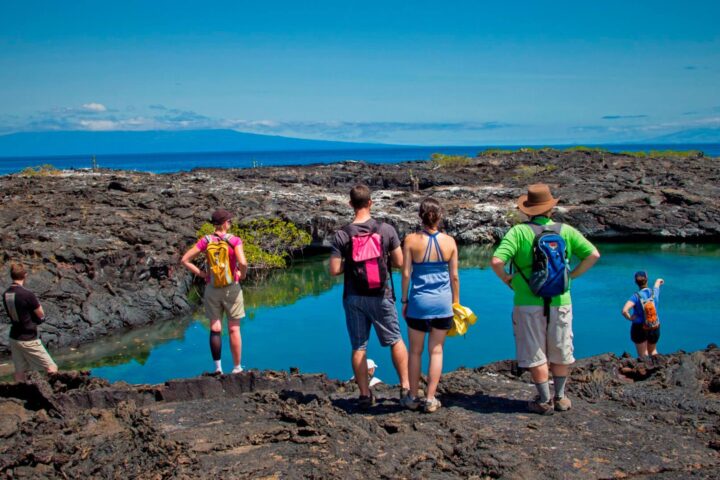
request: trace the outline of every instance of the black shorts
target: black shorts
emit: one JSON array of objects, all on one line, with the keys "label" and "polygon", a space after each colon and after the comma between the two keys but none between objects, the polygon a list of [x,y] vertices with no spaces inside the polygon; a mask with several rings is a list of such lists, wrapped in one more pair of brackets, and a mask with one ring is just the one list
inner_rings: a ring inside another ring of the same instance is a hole
[{"label": "black shorts", "polygon": [[630,334],[632,342],[637,344],[640,343],[647,342],[651,344],[657,344],[659,340],[660,336],[660,327],[652,330],[647,330],[643,328],[643,324],[639,323],[632,323]]},{"label": "black shorts", "polygon": [[406,323],[410,329],[426,332],[430,332],[431,328],[442,330],[450,330],[453,325],[453,316],[449,317],[432,319],[422,319],[406,318]]}]

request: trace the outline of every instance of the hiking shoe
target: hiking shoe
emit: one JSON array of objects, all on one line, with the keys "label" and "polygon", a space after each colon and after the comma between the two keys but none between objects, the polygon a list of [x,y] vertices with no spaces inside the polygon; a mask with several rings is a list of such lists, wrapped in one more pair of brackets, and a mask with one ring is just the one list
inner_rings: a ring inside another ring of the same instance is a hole
[{"label": "hiking shoe", "polygon": [[412,397],[409,393],[409,389],[408,392],[405,396],[400,399],[400,405],[405,408],[412,410],[417,410],[420,406],[420,400],[416,397]]},{"label": "hiking shoe", "polygon": [[359,396],[358,401],[358,407],[361,409],[365,410],[370,408],[374,406],[375,404],[375,399],[373,395],[371,394],[367,396],[361,395]]},{"label": "hiking shoe", "polygon": [[572,403],[568,397],[566,396],[560,398],[556,397],[553,399],[554,409],[556,411],[562,412],[570,410],[572,407]]},{"label": "hiking shoe", "polygon": [[440,401],[436,398],[433,397],[432,399],[426,399],[423,403],[423,411],[426,413],[432,413],[438,410],[442,405]]},{"label": "hiking shoe", "polygon": [[224,375],[222,369],[216,369],[215,371],[211,373],[211,375],[216,376]]},{"label": "hiking shoe", "polygon": [[528,411],[542,415],[552,415],[554,411],[554,407],[552,399],[546,403],[540,402],[539,396],[532,401],[528,401]]},{"label": "hiking shoe", "polygon": [[410,390],[409,388],[405,388],[401,386],[400,388],[399,399],[402,401],[403,398],[410,395]]},{"label": "hiking shoe", "polygon": [[243,366],[237,365],[239,366],[234,367],[231,373],[234,374],[241,373],[245,370],[241,367]]}]

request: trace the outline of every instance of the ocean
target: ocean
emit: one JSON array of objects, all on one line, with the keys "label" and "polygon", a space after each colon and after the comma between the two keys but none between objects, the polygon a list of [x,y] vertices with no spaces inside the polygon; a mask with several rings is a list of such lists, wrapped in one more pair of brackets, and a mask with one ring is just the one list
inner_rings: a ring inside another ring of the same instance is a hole
[{"label": "ocean", "polygon": [[[100,155],[95,157],[98,167],[111,169],[144,171],[156,173],[164,173],[186,171],[196,168],[246,168],[264,166],[302,165],[335,163],[349,160],[362,161],[370,163],[395,163],[405,161],[428,160],[433,153],[474,156],[488,148],[515,149],[523,148],[518,146],[438,146],[434,147],[391,147],[374,149],[305,151],[180,153],[163,153],[120,155]],[[59,169],[87,169],[93,166],[93,155],[25,157],[0,157],[0,176],[18,172],[26,168],[49,164]],[[666,144],[662,145],[654,144],[594,145],[612,152],[663,150],[700,150],[710,157],[720,157],[720,144]],[[567,145],[558,145],[553,148],[567,148]]]}]

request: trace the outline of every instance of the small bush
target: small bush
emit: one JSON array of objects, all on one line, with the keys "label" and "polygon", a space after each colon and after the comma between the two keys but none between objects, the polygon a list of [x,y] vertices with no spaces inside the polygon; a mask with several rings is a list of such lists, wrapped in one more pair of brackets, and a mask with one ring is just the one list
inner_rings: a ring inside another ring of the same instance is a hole
[{"label": "small bush", "polygon": [[514,150],[495,148],[490,148],[483,151],[478,155],[483,156],[495,156],[506,155],[514,153]]},{"label": "small bush", "polygon": [[599,147],[591,147],[579,145],[577,146],[568,147],[563,151],[568,152],[576,152],[597,153],[607,153],[608,151],[607,149]]},{"label": "small bush", "polygon": [[458,155],[449,155],[438,153],[434,153],[431,157],[431,161],[435,167],[440,168],[457,168],[467,166],[471,163],[471,158],[466,156]]},{"label": "small bush", "polygon": [[61,172],[51,164],[45,164],[40,166],[32,167],[28,167],[22,170],[20,173],[21,176],[45,176],[56,175]]}]

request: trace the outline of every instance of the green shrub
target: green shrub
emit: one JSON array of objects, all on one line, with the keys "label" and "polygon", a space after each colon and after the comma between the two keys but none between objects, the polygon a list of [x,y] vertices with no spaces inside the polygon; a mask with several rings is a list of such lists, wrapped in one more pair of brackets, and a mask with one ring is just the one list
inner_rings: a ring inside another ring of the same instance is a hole
[{"label": "green shrub", "polygon": [[566,152],[576,152],[597,153],[607,153],[608,151],[607,149],[599,147],[591,147],[578,145],[576,146],[572,146],[563,150]]},{"label": "green shrub", "polygon": [[431,161],[435,167],[440,168],[457,168],[467,166],[471,163],[471,158],[466,156],[458,155],[448,155],[439,153],[435,153],[431,155]]},{"label": "green shrub", "polygon": [[699,158],[704,157],[704,152],[697,150],[678,151],[676,150],[651,150],[649,151],[626,151],[620,152],[620,154],[638,158],[667,158],[676,159]]},{"label": "green shrub", "polygon": [[40,166],[32,167],[28,167],[22,170],[20,173],[21,176],[44,176],[57,175],[61,172],[51,164],[45,164]]},{"label": "green shrub", "polygon": [[479,153],[481,154],[478,155],[482,156],[505,155],[514,153],[514,150],[495,148],[489,148]]}]

